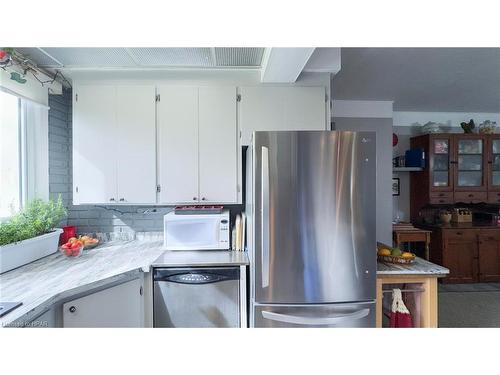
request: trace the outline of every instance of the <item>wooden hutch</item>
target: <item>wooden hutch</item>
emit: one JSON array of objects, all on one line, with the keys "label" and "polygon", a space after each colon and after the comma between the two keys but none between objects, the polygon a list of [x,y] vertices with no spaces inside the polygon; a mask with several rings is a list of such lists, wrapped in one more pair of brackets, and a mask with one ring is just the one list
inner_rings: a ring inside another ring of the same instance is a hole
[{"label": "wooden hutch", "polygon": [[450,274],[443,282],[454,283],[500,281],[500,228],[493,223],[468,223],[433,225],[427,225],[420,222],[419,212],[424,207],[435,206],[451,207],[458,204],[481,203],[500,204],[500,134],[429,134],[411,138],[411,148],[421,148],[425,150],[426,164],[424,170],[419,172],[412,172],[410,176],[410,201],[411,219],[415,224],[432,230],[430,260],[450,269]]}]

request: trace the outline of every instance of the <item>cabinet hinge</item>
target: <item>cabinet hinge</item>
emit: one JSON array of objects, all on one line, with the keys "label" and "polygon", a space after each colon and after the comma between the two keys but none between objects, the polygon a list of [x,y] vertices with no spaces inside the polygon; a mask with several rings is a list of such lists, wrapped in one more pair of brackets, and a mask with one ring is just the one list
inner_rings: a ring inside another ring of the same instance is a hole
[{"label": "cabinet hinge", "polygon": [[79,191],[78,186],[76,186],[76,193],[80,192]]},{"label": "cabinet hinge", "polygon": [[156,188],[156,190],[158,193],[161,192],[161,185],[158,184]]},{"label": "cabinet hinge", "polygon": [[237,94],[236,96],[236,100],[237,102],[241,102],[241,94]]},{"label": "cabinet hinge", "polygon": [[325,102],[328,102],[328,96],[325,92]]},{"label": "cabinet hinge", "polygon": [[75,94],[75,100],[77,103],[78,99],[78,94]]},{"label": "cabinet hinge", "polygon": [[156,102],[160,102],[160,94],[158,94],[155,96],[155,100]]}]

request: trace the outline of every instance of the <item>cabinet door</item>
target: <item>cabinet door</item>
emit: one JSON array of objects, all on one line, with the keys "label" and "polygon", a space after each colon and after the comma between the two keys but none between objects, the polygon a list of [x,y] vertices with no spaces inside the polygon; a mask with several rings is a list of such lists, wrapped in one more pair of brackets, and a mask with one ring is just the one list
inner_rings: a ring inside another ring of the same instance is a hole
[{"label": "cabinet door", "polygon": [[443,256],[443,266],[450,269],[450,275],[446,278],[446,282],[453,283],[470,283],[478,281],[478,255],[477,236],[475,231],[467,230],[455,230],[451,231],[445,231],[444,238],[445,242]]},{"label": "cabinet door", "polygon": [[188,203],[195,203],[199,201],[198,170],[198,88],[194,87],[170,86],[162,86],[157,89],[161,99],[157,106],[158,116],[158,165],[159,181],[161,188],[159,203],[165,204]]},{"label": "cabinet door", "polygon": [[479,235],[479,281],[484,282],[500,282],[500,235],[498,230],[482,230]]},{"label": "cabinet door", "polygon": [[136,279],[68,302],[63,304],[63,327],[141,327],[144,325],[143,306],[143,288],[141,279]]},{"label": "cabinet door", "polygon": [[295,86],[293,87],[240,87],[241,96],[240,111],[239,117],[241,125],[242,137],[241,141],[243,145],[250,145],[252,131],[297,130],[328,130],[326,112],[325,87],[301,87]]},{"label": "cabinet door", "polygon": [[453,162],[452,159],[453,155],[452,151],[453,147],[453,139],[451,135],[443,135],[436,136],[430,136],[429,157],[430,190],[437,192],[453,191],[453,171],[451,167]]},{"label": "cabinet door", "polygon": [[467,134],[469,135],[455,135],[455,182],[455,191],[487,191],[487,175],[485,170],[486,162],[486,138],[481,135]]},{"label": "cabinet door", "polygon": [[117,86],[117,108],[116,112],[117,128],[113,141],[116,147],[117,169],[117,193],[118,203],[135,204],[154,204],[156,200],[156,138],[155,115],[155,86]]},{"label": "cabinet door", "polygon": [[[492,135],[488,136],[487,147],[488,169],[488,191],[500,191],[500,135]],[[500,195],[498,194],[492,194],[490,199],[487,200],[491,203],[499,203]]]},{"label": "cabinet door", "polygon": [[114,86],[107,86],[83,85],[74,88],[73,107],[73,197],[74,204],[86,204],[93,203],[106,204],[114,202],[117,198],[115,145],[114,140],[116,133],[115,111],[116,105],[116,90]]},{"label": "cabinet door", "polygon": [[233,203],[238,203],[238,160],[236,108],[236,87],[201,87],[199,91],[199,174],[200,198],[202,202]]}]

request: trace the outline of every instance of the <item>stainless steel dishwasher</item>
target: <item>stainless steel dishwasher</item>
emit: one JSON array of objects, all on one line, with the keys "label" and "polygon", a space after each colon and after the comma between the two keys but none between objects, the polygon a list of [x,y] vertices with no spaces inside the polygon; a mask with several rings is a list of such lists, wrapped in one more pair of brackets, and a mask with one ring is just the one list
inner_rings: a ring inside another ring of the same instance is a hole
[{"label": "stainless steel dishwasher", "polygon": [[153,305],[154,327],[191,327],[195,328],[210,327],[231,327],[236,328],[240,326],[240,271],[239,267],[186,267],[184,268],[155,268],[153,274],[154,287],[153,292]]}]

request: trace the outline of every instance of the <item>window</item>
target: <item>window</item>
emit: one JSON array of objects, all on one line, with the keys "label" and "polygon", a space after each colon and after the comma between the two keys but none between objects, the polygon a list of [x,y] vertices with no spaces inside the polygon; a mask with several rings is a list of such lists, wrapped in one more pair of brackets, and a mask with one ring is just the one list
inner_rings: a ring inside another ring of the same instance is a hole
[{"label": "window", "polygon": [[0,90],[0,219],[9,217],[16,213],[24,206],[25,202],[35,198],[48,199],[48,108],[44,106],[18,97]]},{"label": "window", "polygon": [[0,91],[0,218],[10,216],[18,211],[22,205],[21,158],[21,153],[20,100],[15,96]]}]

